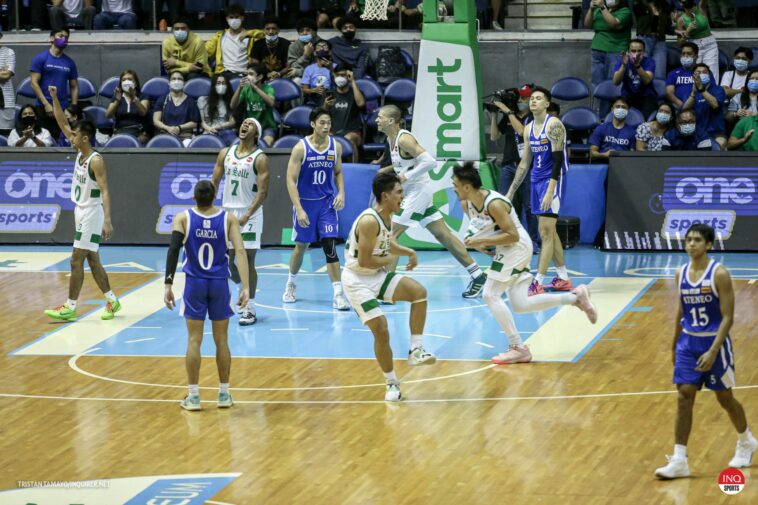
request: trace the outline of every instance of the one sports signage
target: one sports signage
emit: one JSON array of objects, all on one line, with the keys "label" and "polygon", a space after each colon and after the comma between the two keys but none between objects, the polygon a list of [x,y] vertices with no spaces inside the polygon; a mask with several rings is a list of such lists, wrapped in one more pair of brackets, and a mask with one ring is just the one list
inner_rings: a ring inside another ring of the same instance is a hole
[{"label": "one sports signage", "polygon": [[73,203],[70,199],[70,191],[72,179],[72,162],[60,161],[44,162],[43,161],[0,161],[0,233],[50,233],[55,230],[62,210],[73,210]]}]

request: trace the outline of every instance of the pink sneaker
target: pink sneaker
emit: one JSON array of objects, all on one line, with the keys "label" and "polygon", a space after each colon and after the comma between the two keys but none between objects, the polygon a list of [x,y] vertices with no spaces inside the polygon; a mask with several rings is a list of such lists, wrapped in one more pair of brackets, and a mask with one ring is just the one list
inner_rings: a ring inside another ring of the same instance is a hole
[{"label": "pink sneaker", "polygon": [[520,346],[510,345],[507,351],[491,358],[493,363],[500,365],[531,362],[532,356],[528,346],[524,345]]},{"label": "pink sneaker", "polygon": [[589,321],[594,325],[597,321],[597,310],[594,304],[592,303],[589,288],[583,284],[572,290],[572,294],[576,295],[576,306],[585,313]]},{"label": "pink sneaker", "polygon": [[573,287],[570,279],[564,280],[557,276],[555,276],[549,285],[546,285],[545,288],[549,291],[571,291]]},{"label": "pink sneaker", "polygon": [[530,284],[528,291],[528,296],[532,296],[542,294],[545,292],[543,286],[540,284],[535,280]]}]

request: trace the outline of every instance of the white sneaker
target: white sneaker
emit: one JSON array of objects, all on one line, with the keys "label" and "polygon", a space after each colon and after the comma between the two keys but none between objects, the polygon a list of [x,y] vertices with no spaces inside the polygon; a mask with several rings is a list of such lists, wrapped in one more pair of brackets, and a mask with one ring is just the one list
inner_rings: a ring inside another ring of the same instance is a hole
[{"label": "white sneaker", "polygon": [[688,462],[686,458],[677,458],[668,455],[666,456],[668,463],[666,466],[655,469],[655,476],[661,479],[672,479],[688,477],[690,476],[690,471],[688,466]]},{"label": "white sneaker", "polygon": [[592,302],[589,288],[586,285],[582,284],[573,289],[572,292],[576,297],[576,306],[585,313],[591,324],[596,324],[598,316],[596,307]]},{"label": "white sneaker", "polygon": [[408,362],[408,366],[425,365],[433,365],[436,361],[436,357],[433,353],[428,352],[421,346],[416,348],[409,351]]},{"label": "white sneaker", "polygon": [[729,467],[736,468],[742,468],[751,466],[753,453],[758,449],[758,441],[751,435],[746,443],[737,442],[736,448],[734,457],[729,461]]},{"label": "white sneaker", "polygon": [[399,382],[393,381],[387,381],[386,388],[385,401],[392,402],[397,402],[402,400],[402,396],[400,390],[400,386]]},{"label": "white sneaker", "polygon": [[492,28],[495,30],[503,30],[503,27],[496,21],[492,21]]},{"label": "white sneaker", "polygon": [[295,283],[287,282],[286,286],[285,291],[282,297],[282,302],[287,303],[295,303],[296,299],[295,292],[296,294],[296,287]]},{"label": "white sneaker", "polygon": [[257,321],[257,317],[255,312],[247,308],[242,311],[239,321],[239,325],[243,326],[254,325]]},{"label": "white sneaker", "polygon": [[333,303],[333,308],[341,311],[345,311],[350,310],[351,306],[342,293],[334,294]]}]

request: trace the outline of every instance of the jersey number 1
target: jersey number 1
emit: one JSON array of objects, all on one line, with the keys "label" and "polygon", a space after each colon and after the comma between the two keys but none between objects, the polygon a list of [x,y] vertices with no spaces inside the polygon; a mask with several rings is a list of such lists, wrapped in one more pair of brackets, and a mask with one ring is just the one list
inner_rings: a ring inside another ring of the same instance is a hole
[{"label": "jersey number 1", "polygon": [[694,307],[691,309],[692,321],[693,327],[703,327],[708,325],[710,320],[706,312],[706,307]]}]

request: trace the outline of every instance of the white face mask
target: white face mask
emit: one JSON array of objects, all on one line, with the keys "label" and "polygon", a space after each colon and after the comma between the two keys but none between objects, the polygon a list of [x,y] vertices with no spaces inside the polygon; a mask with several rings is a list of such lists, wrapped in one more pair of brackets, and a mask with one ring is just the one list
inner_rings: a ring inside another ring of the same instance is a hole
[{"label": "white face mask", "polygon": [[219,95],[223,95],[225,94],[227,90],[227,86],[224,84],[219,84],[215,86],[216,93]]},{"label": "white face mask", "polygon": [[242,24],[242,19],[238,18],[230,18],[226,20],[229,26],[232,30],[236,30],[240,28]]},{"label": "white face mask", "polygon": [[337,87],[343,87],[347,85],[348,81],[349,80],[345,77],[341,76],[336,76],[335,79],[335,83]]},{"label": "white face mask", "polygon": [[121,84],[121,89],[126,92],[127,92],[134,88],[134,82],[131,80],[123,80]]},{"label": "white face mask", "polygon": [[182,43],[186,41],[188,37],[188,32],[183,30],[174,30],[174,35],[176,39],[179,43]]},{"label": "white face mask", "polygon": [[170,89],[174,91],[180,91],[183,89],[184,85],[184,81],[180,79],[172,79],[170,82]]}]

